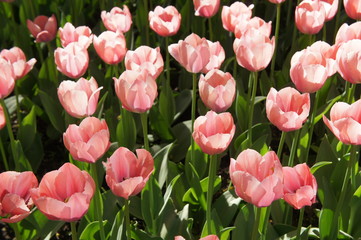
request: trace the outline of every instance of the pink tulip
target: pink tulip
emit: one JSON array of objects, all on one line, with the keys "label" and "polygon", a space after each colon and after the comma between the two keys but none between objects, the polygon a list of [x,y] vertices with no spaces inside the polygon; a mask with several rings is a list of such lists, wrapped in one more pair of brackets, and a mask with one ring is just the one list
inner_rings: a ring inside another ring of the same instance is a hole
[{"label": "pink tulip", "polygon": [[320,3],[322,2],[319,0],[304,0],[296,7],[295,14],[295,22],[297,27],[299,31],[305,34],[317,34],[322,28],[325,22],[326,16],[324,5]]},{"label": "pink tulip", "polygon": [[15,80],[17,80],[25,76],[33,67],[36,62],[36,58],[33,58],[28,61],[26,61],[26,57],[24,53],[21,49],[17,47],[14,47],[10,49],[5,49],[0,52],[0,59],[1,57],[4,59],[10,62],[13,68],[13,71],[15,75]]},{"label": "pink tulip", "polygon": [[[208,235],[208,236],[198,239],[200,240],[219,240],[218,236],[214,235]],[[185,240],[185,238],[181,236],[175,236],[174,240]]]},{"label": "pink tulip", "polygon": [[343,102],[339,102],[335,103],[331,109],[330,114],[330,120],[323,116],[323,121],[327,126],[339,140],[345,144],[357,145],[361,145],[361,116],[360,112],[361,106],[361,99],[350,105]]},{"label": "pink tulip", "polygon": [[209,18],[215,15],[217,12],[219,8],[220,4],[220,0],[193,0],[195,12],[195,15],[198,16]]},{"label": "pink tulip", "polygon": [[141,46],[139,47],[133,51],[129,51],[126,53],[125,60],[125,66],[127,70],[131,70],[140,71],[147,70],[151,76],[155,79],[160,75],[163,70],[164,64],[164,62],[159,47],[155,48],[153,48],[146,46]]},{"label": "pink tulip", "polygon": [[351,18],[356,20],[360,20],[361,18],[361,1],[359,0],[345,0],[343,1],[345,10],[347,15]]},{"label": "pink tulip", "polygon": [[107,30],[115,32],[119,31],[119,32],[123,33],[128,32],[132,24],[132,17],[130,12],[127,6],[123,4],[123,11],[121,8],[117,7],[113,7],[110,12],[103,11],[101,12],[101,16],[103,23]]},{"label": "pink tulip", "polygon": [[102,60],[108,64],[117,64],[123,60],[125,55],[127,51],[125,38],[123,34],[118,32],[106,31],[99,35],[99,37],[95,36],[94,35],[93,41],[94,47],[97,53],[101,58]]},{"label": "pink tulip", "polygon": [[323,6],[324,7],[326,16],[325,19],[326,22],[332,20],[336,14],[337,10],[338,10],[339,0],[320,0],[320,2]]},{"label": "pink tulip", "polygon": [[251,19],[252,14],[252,10],[254,6],[253,4],[249,5],[248,7],[242,2],[237,1],[232,4],[228,7],[229,6],[223,6],[222,11],[222,16],[221,14],[223,28],[227,30],[227,31],[234,32],[235,28],[235,26],[239,24],[243,24],[249,20]]},{"label": "pink tulip", "polygon": [[42,15],[38,16],[33,20],[35,21],[27,20],[27,26],[29,30],[35,39],[36,39],[35,42],[48,42],[52,40],[56,37],[57,27],[57,21],[55,16],[54,14],[50,17],[44,16]]},{"label": "pink tulip", "polygon": [[203,68],[201,71],[203,73],[208,73],[210,70],[215,69],[219,69],[221,65],[225,59],[225,52],[223,48],[219,42],[212,42],[208,40],[207,41],[209,48],[210,58],[208,62]]},{"label": "pink tulip", "polygon": [[117,80],[117,78],[113,78],[115,82],[115,90],[118,97],[122,104],[122,107],[129,111],[139,113],[145,112],[151,108],[157,95],[157,84],[151,75],[146,71],[142,71],[142,72],[130,70],[125,70]]},{"label": "pink tulip", "polygon": [[231,74],[227,72],[225,73],[220,70],[215,69],[208,72],[205,76],[201,75],[199,82],[199,93],[202,100],[205,105],[212,110],[218,112],[222,112],[227,110],[232,104],[235,98],[236,87],[236,83],[234,79]]},{"label": "pink tulip", "polygon": [[150,10],[148,17],[151,29],[161,36],[166,37],[175,35],[178,31],[180,27],[181,19],[181,15],[178,11],[174,6],[168,6],[165,8],[160,7],[162,6],[157,6],[154,10],[154,12]]},{"label": "pink tulip", "polygon": [[73,42],[68,44],[65,48],[57,48],[54,53],[55,57],[55,62],[57,66],[58,71],[62,72],[65,75],[69,77],[74,79],[79,78],[85,73],[88,67],[89,61],[89,56],[86,48],[78,43],[77,42]]},{"label": "pink tulip", "polygon": [[98,88],[98,85],[95,79],[92,76],[89,81],[83,78],[81,78],[76,82],[68,80],[61,82],[57,91],[59,100],[63,107],[67,112],[70,115],[74,117],[79,118],[92,115],[95,112],[97,105],[100,91],[102,87]]},{"label": "pink tulip", "polygon": [[240,23],[235,26],[234,33],[236,38],[241,38],[241,37],[248,29],[253,28],[259,31],[263,35],[270,37],[272,29],[272,21],[266,22],[261,18],[257,17],[254,17],[249,20],[250,21],[242,22]]},{"label": "pink tulip", "polygon": [[266,109],[267,117],[272,124],[276,126],[279,130],[288,132],[289,131],[293,131],[301,128],[303,123],[306,121],[309,114],[310,108],[310,97],[308,93],[301,94],[295,89],[290,87],[286,87],[277,92],[277,89],[271,88],[267,96],[266,103]]},{"label": "pink tulip", "polygon": [[262,156],[257,151],[250,149],[248,149],[241,152],[236,159],[231,158],[231,161],[229,171],[231,180],[235,188],[236,194],[245,201],[255,205],[258,207],[265,207],[270,205],[273,201],[283,197],[283,179],[282,166],[275,152],[271,151]]},{"label": "pink tulip", "polygon": [[64,29],[60,27],[58,31],[62,46],[65,47],[70,43],[73,42],[77,42],[82,46],[86,48],[88,48],[92,41],[93,36],[90,28],[86,26],[80,26],[76,28],[69,22],[68,22],[64,25]]},{"label": "pink tulip", "polygon": [[209,62],[210,56],[210,52],[207,40],[204,38],[200,38],[197,34],[191,33],[185,40],[181,40],[176,44],[171,44],[168,48],[169,53],[189,72],[196,73],[200,72]]},{"label": "pink tulip", "polygon": [[1,105],[0,106],[0,130],[5,127],[6,123],[5,115],[3,109]]},{"label": "pink tulip", "polygon": [[335,46],[353,39],[361,39],[361,22],[356,22],[350,25],[349,25],[346,23],[343,24],[339,29],[336,35],[335,44]]},{"label": "pink tulip", "polygon": [[307,164],[303,163],[304,164],[299,164],[294,167],[283,167],[284,185],[284,200],[294,208],[296,209],[300,209],[305,206],[310,206],[316,202],[317,187],[317,183],[315,178],[312,174]]},{"label": "pink tulip", "polygon": [[361,40],[359,39],[353,39],[341,45],[337,52],[336,59],[336,60],[338,67],[338,71],[344,80],[349,81],[349,82],[354,84],[361,83],[361,70],[359,66],[359,62],[361,55]]},{"label": "pink tulip", "polygon": [[249,28],[240,38],[236,38],[234,42],[233,47],[239,65],[253,72],[260,71],[266,68],[270,62],[272,58],[274,52],[275,46],[275,40],[273,36],[271,40],[267,35],[260,30],[253,28]]},{"label": "pink tulip", "polygon": [[108,150],[110,146],[110,137],[109,130],[107,124],[105,120],[100,120],[94,117],[88,117],[81,121],[79,126],[73,124],[69,125],[66,131],[63,135],[63,141],[65,146],[75,160],[91,163],[95,163]]},{"label": "pink tulip", "polygon": [[90,203],[95,191],[95,183],[91,176],[86,171],[82,171],[74,165],[70,163],[65,163],[57,170],[46,173],[43,177],[38,187],[31,190],[31,196],[38,209],[50,220],[58,220],[70,222],[76,221],[82,218],[83,216],[88,210]]},{"label": "pink tulip", "polygon": [[34,188],[38,186],[38,181],[33,172],[28,171],[26,172],[20,172],[8,171],[0,174],[0,221],[8,223],[12,223],[19,222],[30,214],[33,203],[30,197],[30,189]]},{"label": "pink tulip", "polygon": [[137,156],[132,152],[126,148],[120,147],[111,156],[104,165],[106,169],[106,174],[105,178],[108,186],[114,194],[123,198],[127,199],[131,196],[137,195],[144,187],[154,169],[154,161],[152,156],[147,150],[143,149],[136,149]]},{"label": "pink tulip", "polygon": [[270,2],[274,4],[280,4],[284,2],[286,0],[267,0]]},{"label": "pink tulip", "polygon": [[292,81],[296,86],[299,91],[304,92],[312,93],[318,91],[324,84],[328,77],[329,77],[336,73],[337,67],[335,60],[330,57],[333,50],[329,44],[325,42],[321,41],[317,41],[310,46],[303,50],[295,53],[292,57],[291,60],[290,76]]},{"label": "pink tulip", "polygon": [[15,84],[15,75],[11,63],[4,59],[0,57],[0,99],[3,99],[9,95],[13,91]]},{"label": "pink tulip", "polygon": [[195,142],[199,145],[203,152],[207,154],[212,155],[218,154],[224,152],[228,147],[234,135],[235,131],[235,126],[232,115],[230,113],[226,112],[218,114],[213,111],[208,111],[205,116],[201,116],[196,119],[194,123],[194,130],[192,135]]}]

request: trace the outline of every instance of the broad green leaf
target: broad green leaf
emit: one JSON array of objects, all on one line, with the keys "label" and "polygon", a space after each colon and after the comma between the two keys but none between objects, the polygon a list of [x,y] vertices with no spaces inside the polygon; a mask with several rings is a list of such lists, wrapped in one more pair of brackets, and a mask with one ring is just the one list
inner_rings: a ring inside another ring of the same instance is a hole
[{"label": "broad green leaf", "polygon": [[178,124],[173,127],[172,130],[176,139],[171,150],[168,158],[175,162],[178,162],[185,158],[191,142],[191,121],[186,121]]},{"label": "broad green leaf", "polygon": [[167,121],[159,111],[156,105],[154,105],[149,111],[149,121],[151,129],[162,139],[164,139],[166,141],[172,141],[173,139],[173,135],[171,130],[170,125]]},{"label": "broad green leaf", "polygon": [[202,233],[201,232],[201,237],[205,237],[211,234],[215,234],[214,233],[219,236],[221,231],[223,228],[223,227],[218,216],[217,212],[213,209],[211,216],[211,229],[208,229],[208,223],[206,220],[203,226]]},{"label": "broad green leaf", "polygon": [[54,101],[54,99],[48,95],[49,94],[41,90],[38,90],[41,101],[44,108],[48,116],[50,121],[54,127],[56,129],[61,133],[65,132],[65,127],[64,120],[62,112],[64,111],[61,107],[59,103]]},{"label": "broad green leaf", "polygon": [[213,207],[217,212],[219,217],[222,224],[222,226],[229,226],[237,213],[238,213],[238,207],[242,200],[235,194],[234,190],[227,190],[227,191],[223,193],[220,197],[219,196],[215,202],[214,201]]},{"label": "broad green leaf", "polygon": [[326,161],[321,161],[323,162],[318,162],[313,165],[310,170],[311,170],[312,175],[313,174],[320,168],[324,166],[332,164],[332,162]]},{"label": "broad green leaf", "polygon": [[[95,221],[90,223],[89,223],[86,227],[82,232],[79,238],[81,240],[96,240],[100,239],[99,232],[100,228],[99,221]],[[105,226],[106,225],[108,221],[103,221],[103,226]]]},{"label": "broad green leaf", "polygon": [[116,131],[117,139],[119,146],[126,147],[131,150],[134,150],[136,141],[136,134],[137,134],[135,122],[132,113],[122,108],[122,112],[119,118],[119,122],[118,122]]},{"label": "broad green leaf", "polygon": [[171,149],[173,144],[169,144],[167,145],[159,151],[158,151],[154,157],[155,172],[154,174],[159,184],[160,188],[162,188],[167,178],[168,172],[168,167],[169,153]]},{"label": "broad green leaf", "polygon": [[330,237],[331,232],[332,228],[336,227],[338,226],[332,226],[333,219],[334,215],[334,212],[330,209],[323,207],[321,210],[320,216],[319,219],[319,225],[320,235],[321,239],[326,239]]},{"label": "broad green leaf", "polygon": [[196,171],[191,163],[188,164],[192,171],[191,170],[192,175],[190,185],[191,186],[189,190],[185,193],[183,197],[183,201],[189,202],[195,204],[200,204],[203,210],[206,210],[206,201],[203,189],[202,188],[199,177]]},{"label": "broad green leaf", "polygon": [[175,111],[174,120],[178,119],[185,110],[190,106],[192,98],[191,91],[187,89],[179,93],[175,98]]},{"label": "broad green leaf", "polygon": [[194,159],[192,160],[191,156],[192,150],[191,152],[191,147],[188,149],[185,161],[185,173],[188,180],[189,181],[191,181],[192,173],[192,171],[189,166],[190,162],[194,167],[200,179],[206,176],[207,172],[208,159],[208,155],[204,153],[198,145],[197,143],[194,143]]},{"label": "broad green leaf", "polygon": [[160,92],[159,101],[159,111],[160,113],[166,121],[167,122],[167,126],[169,126],[172,124],[175,114],[176,105],[175,104],[175,98],[173,94],[172,90],[169,85],[166,81],[163,81],[162,87]]},{"label": "broad green leaf", "polygon": [[124,217],[124,212],[120,210],[114,219],[112,227],[110,233],[109,240],[115,240],[122,239],[126,238],[125,232]]},{"label": "broad green leaf", "polygon": [[235,220],[234,225],[236,227],[232,232],[232,239],[251,239],[252,231],[252,227],[255,219],[254,210],[254,206],[250,204],[245,204],[247,205],[242,206]]},{"label": "broad green leaf", "polygon": [[20,124],[20,126],[18,134],[18,138],[22,144],[24,151],[25,151],[32,147],[32,144],[34,140],[37,131],[36,120],[35,108],[34,105],[28,115],[24,118]]}]

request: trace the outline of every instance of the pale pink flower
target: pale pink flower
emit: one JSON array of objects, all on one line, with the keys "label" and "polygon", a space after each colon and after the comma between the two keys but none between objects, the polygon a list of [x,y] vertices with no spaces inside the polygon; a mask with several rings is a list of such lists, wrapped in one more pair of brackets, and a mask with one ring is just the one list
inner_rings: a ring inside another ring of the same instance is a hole
[{"label": "pale pink flower", "polygon": [[295,14],[295,22],[297,27],[299,31],[305,34],[317,34],[322,28],[325,22],[326,18],[326,13],[323,5],[320,0],[304,0],[296,7]]},{"label": "pale pink flower", "polygon": [[121,8],[117,7],[113,7],[110,12],[102,11],[101,13],[101,17],[104,25],[109,31],[125,33],[125,32],[129,31],[130,28],[132,24],[132,17],[130,12],[127,6],[123,4],[123,11]]},{"label": "pale pink flower", "polygon": [[180,27],[181,19],[181,15],[178,11],[174,6],[167,6],[166,8],[160,7],[162,6],[158,6],[153,10],[155,11],[150,11],[148,16],[150,27],[151,29],[161,36],[166,37],[175,35],[178,31]]},{"label": "pale pink flower", "polygon": [[193,0],[194,7],[195,11],[195,15],[198,16],[209,18],[215,15],[217,12],[219,8],[220,4],[220,0]]},{"label": "pale pink flower", "polygon": [[222,11],[222,16],[221,14],[223,28],[227,30],[227,31],[234,32],[235,28],[238,24],[244,24],[251,19],[252,14],[252,10],[254,6],[253,4],[249,5],[248,7],[242,2],[237,1],[232,4],[228,7],[229,6],[223,6]]},{"label": "pale pink flower", "polygon": [[26,61],[26,57],[24,53],[21,49],[17,47],[14,47],[10,49],[3,49],[0,53],[0,57],[1,57],[10,62],[13,68],[13,71],[15,75],[15,80],[17,80],[25,76],[32,69],[36,62],[36,58],[33,58],[28,61]]},{"label": "pale pink flower", "polygon": [[73,42],[77,42],[82,46],[86,48],[88,48],[92,41],[93,36],[90,28],[86,26],[80,26],[76,28],[69,22],[67,22],[62,29],[61,26],[58,31],[62,46],[65,47],[70,43]]},{"label": "pale pink flower", "polygon": [[94,35],[93,41],[94,47],[98,55],[105,63],[110,64],[117,64],[123,60],[125,55],[127,51],[125,38],[123,34],[118,32],[106,31],[99,35],[99,37],[95,36]]}]

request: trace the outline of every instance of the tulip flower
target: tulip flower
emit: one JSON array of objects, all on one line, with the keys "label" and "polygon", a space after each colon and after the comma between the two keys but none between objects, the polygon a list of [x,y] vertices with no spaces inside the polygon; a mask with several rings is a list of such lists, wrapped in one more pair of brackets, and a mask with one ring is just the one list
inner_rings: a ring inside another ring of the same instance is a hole
[{"label": "tulip flower", "polygon": [[254,17],[249,20],[250,21],[242,22],[241,22],[235,26],[234,33],[236,38],[241,38],[241,37],[248,29],[252,28],[258,30],[263,35],[270,37],[272,29],[272,21],[266,22],[261,18],[257,17]]},{"label": "tulip flower", "polygon": [[286,87],[277,92],[277,89],[271,88],[267,96],[266,103],[266,109],[267,117],[272,124],[276,126],[279,130],[287,132],[288,131],[292,131],[300,129],[302,125],[307,119],[310,109],[310,97],[308,93],[301,94],[295,89],[290,87]]},{"label": "tulip flower", "polygon": [[163,70],[164,64],[164,62],[159,47],[155,48],[156,49],[146,46],[141,46],[139,47],[133,51],[129,51],[126,53],[125,60],[125,66],[127,70],[131,70],[140,71],[147,70],[150,75],[155,79],[160,75]]},{"label": "tulip flower", "polygon": [[100,120],[94,117],[88,117],[81,121],[79,126],[73,124],[69,125],[66,131],[63,135],[63,141],[65,146],[75,160],[91,163],[95,163],[110,147],[110,137],[109,130],[107,124],[105,120]]},{"label": "tulip flower", "polygon": [[29,30],[35,39],[36,39],[35,42],[48,42],[52,40],[56,37],[57,27],[57,21],[55,16],[54,14],[50,17],[49,17],[41,15],[35,18],[34,21],[28,20],[27,21],[27,26]]},{"label": "tulip flower", "polygon": [[323,121],[327,126],[339,140],[345,144],[357,145],[361,145],[361,120],[360,116],[361,116],[360,112],[361,106],[361,99],[350,105],[346,103],[342,102],[338,102],[333,105],[330,112],[330,120],[325,116],[323,116]]},{"label": "tulip flower", "polygon": [[102,87],[98,88],[98,85],[95,79],[92,76],[89,81],[83,78],[81,78],[76,82],[68,80],[61,82],[57,91],[59,100],[61,104],[68,114],[74,117],[79,118],[92,115],[95,112],[97,105],[100,91]]},{"label": "tulip flower", "polygon": [[216,42],[212,42],[208,40],[207,41],[209,49],[210,57],[210,58],[208,62],[203,68],[201,71],[203,73],[208,73],[210,70],[215,69],[219,69],[221,65],[225,59],[225,52],[223,48],[218,41]]},{"label": "tulip flower", "polygon": [[338,71],[342,77],[342,78],[351,83],[356,84],[361,83],[361,70],[359,67],[359,60],[361,56],[361,40],[359,39],[353,39],[342,44],[338,50],[337,53],[336,57],[336,61],[338,66]]},{"label": "tulip flower", "polygon": [[232,104],[235,98],[236,87],[236,83],[234,79],[231,74],[227,72],[225,73],[220,70],[215,69],[208,72],[205,76],[201,75],[199,82],[199,94],[203,102],[207,107],[216,112],[222,112],[227,110]]},{"label": "tulip flower", "polygon": [[92,41],[93,36],[90,28],[86,26],[80,26],[76,28],[71,24],[72,23],[67,22],[62,29],[61,26],[58,31],[62,46],[65,47],[70,43],[73,42],[77,42],[82,46],[85,48],[88,48]]},{"label": "tulip flower", "polygon": [[[214,235],[208,235],[208,236],[198,239],[200,240],[219,240],[218,236]],[[181,236],[175,236],[174,240],[185,240],[185,238]]]},{"label": "tulip flower", "polygon": [[310,206],[316,202],[317,187],[317,183],[315,178],[312,174],[307,164],[303,163],[304,164],[299,164],[294,167],[283,167],[284,185],[284,200],[294,208],[296,209],[300,209],[305,206]]},{"label": "tulip flower", "polygon": [[1,105],[0,106],[0,131],[6,124],[6,120],[5,116],[4,111]]},{"label": "tulip flower", "polygon": [[13,91],[15,84],[15,75],[11,63],[4,59],[0,57],[0,99],[3,99],[9,95]]},{"label": "tulip flower", "polygon": [[238,156],[236,160],[232,158],[231,159],[229,171],[231,180],[235,188],[236,194],[245,201],[255,205],[258,207],[265,207],[270,205],[273,201],[283,197],[283,179],[282,166],[275,152],[271,151],[262,156],[257,151],[250,149],[248,149],[241,152]]},{"label": "tulip flower", "polygon": [[29,171],[23,172],[8,171],[0,173],[0,221],[8,223],[12,223],[19,222],[30,214],[33,203],[30,197],[30,189],[34,188],[38,186],[38,181],[34,173]]},{"label": "tulip flower", "polygon": [[238,24],[244,24],[251,19],[252,14],[252,10],[254,6],[253,4],[249,5],[248,7],[242,2],[237,1],[232,4],[228,7],[229,6],[223,6],[221,16],[223,28],[228,31],[233,32],[234,32],[235,28]]},{"label": "tulip flower", "polygon": [[75,79],[81,77],[86,71],[88,67],[89,61],[89,56],[86,48],[78,43],[77,42],[73,42],[68,44],[65,48],[57,48],[54,53],[55,58],[55,62],[57,66],[58,71],[62,72],[65,75],[71,78]]},{"label": "tulip flower", "polygon": [[126,148],[120,147],[114,152],[104,165],[106,169],[106,175],[105,177],[107,184],[115,195],[119,196],[125,199],[127,199],[131,196],[137,195],[144,187],[154,169],[154,161],[152,156],[147,150],[143,149],[136,149],[137,156],[132,152]]},{"label": "tulip flower", "polygon": [[280,4],[284,2],[286,0],[267,0],[270,2],[274,4]]},{"label": "tulip flower", "polygon": [[325,22],[326,17],[326,13],[324,7],[324,5],[320,3],[320,0],[304,0],[296,7],[295,14],[295,22],[297,27],[299,31],[305,34],[317,34],[322,28]]},{"label": "tulip flower", "polygon": [[122,104],[122,107],[129,111],[139,113],[143,113],[150,109],[153,105],[154,101],[158,94],[157,91],[157,85],[155,81],[151,75],[146,71],[142,71],[142,72],[130,70],[125,70],[117,80],[117,78],[113,78],[115,82],[115,90],[118,97]]},{"label": "tulip flower", "polygon": [[250,28],[245,31],[241,38],[236,38],[233,45],[234,52],[235,52],[238,64],[243,67],[250,71],[255,72],[260,71],[266,68],[270,62],[272,58],[274,52],[275,46],[275,40],[273,36],[271,40],[267,35],[267,34],[260,30],[255,28]]},{"label": "tulip flower", "polygon": [[24,53],[21,49],[17,47],[14,47],[10,49],[5,49],[0,52],[0,58],[2,58],[10,62],[13,68],[13,71],[15,75],[15,80],[17,80],[25,76],[32,69],[36,62],[36,58],[33,58],[28,61],[26,61],[26,57]]},{"label": "tulip flower", "polygon": [[98,55],[105,63],[110,64],[117,64],[123,60],[125,55],[127,51],[125,38],[123,34],[118,32],[106,31],[99,35],[99,37],[95,36],[94,35],[93,41],[94,47]]},{"label": "tulip flower", "polygon": [[327,79],[329,77],[336,73],[337,69],[336,63],[334,59],[329,56],[332,55],[333,50],[329,44],[321,41],[318,41],[313,44],[305,49],[301,51],[297,52],[292,56],[291,61],[290,76],[292,81],[296,86],[299,91],[304,92],[312,93],[318,91],[323,85]]},{"label": "tulip flower", "polygon": [[320,2],[323,6],[324,7],[326,16],[325,17],[325,21],[327,22],[333,19],[336,14],[337,10],[338,10],[339,0],[320,0]]},{"label": "tulip flower", "polygon": [[125,4],[122,11],[122,9],[118,7],[113,7],[110,12],[102,11],[101,14],[101,18],[106,29],[110,31],[117,32],[117,31],[123,33],[128,32],[132,24],[132,17],[130,12],[127,6]]},{"label": "tulip flower", "polygon": [[346,13],[349,17],[355,20],[360,20],[361,18],[361,1],[359,0],[344,0],[343,2]]},{"label": "tulip flower", "polygon": [[194,7],[195,11],[195,15],[198,16],[209,18],[215,15],[217,12],[219,8],[220,4],[220,0],[193,0]]},{"label": "tulip flower", "polygon": [[155,11],[150,11],[148,17],[151,29],[161,36],[166,37],[175,35],[178,31],[180,27],[181,19],[181,15],[178,11],[174,6],[168,6],[165,8],[160,7],[162,6],[158,6],[153,10]]},{"label": "tulip flower", "polygon": [[70,163],[65,163],[57,170],[46,173],[43,177],[38,188],[31,189],[31,196],[38,209],[50,220],[57,220],[71,222],[79,220],[85,215],[88,210],[90,203],[95,191],[95,183],[91,176],[86,171],[82,171],[74,165]]},{"label": "tulip flower", "polygon": [[194,130],[192,134],[194,141],[199,145],[203,152],[207,154],[212,155],[218,154],[224,152],[228,147],[233,138],[236,128],[231,114],[227,112],[218,114],[213,111],[208,111],[205,116],[201,116],[196,119],[194,123]]},{"label": "tulip flower", "polygon": [[340,44],[348,41],[354,39],[361,39],[361,22],[356,22],[354,23],[349,25],[346,23],[345,23],[338,29],[335,40],[335,45],[340,45]]}]

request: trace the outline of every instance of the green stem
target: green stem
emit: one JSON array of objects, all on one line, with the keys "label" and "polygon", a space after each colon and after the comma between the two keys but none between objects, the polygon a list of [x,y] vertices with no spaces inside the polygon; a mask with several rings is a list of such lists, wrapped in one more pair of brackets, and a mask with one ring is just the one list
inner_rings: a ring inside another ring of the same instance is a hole
[{"label": "green stem", "polygon": [[298,142],[301,130],[301,129],[297,130],[296,129],[295,133],[291,148],[289,160],[288,165],[289,167],[293,167],[294,163],[294,160],[296,153]]},{"label": "green stem", "polygon": [[238,67],[237,59],[238,58],[234,57],[233,70],[233,78],[236,79],[237,79],[237,65]]},{"label": "green stem", "polygon": [[278,148],[277,153],[278,158],[281,159],[283,147],[284,145],[286,134],[288,132],[283,131],[282,132]]},{"label": "green stem", "polygon": [[125,199],[124,210],[124,215],[126,227],[126,230],[127,240],[131,240],[131,228],[130,221],[129,204],[129,200],[127,199]]},{"label": "green stem", "polygon": [[300,235],[303,221],[304,213],[305,208],[304,207],[300,209],[300,213],[298,221],[297,233],[296,238],[297,240],[300,239]]},{"label": "green stem", "polygon": [[287,7],[287,12],[286,23],[286,27],[288,27],[291,22],[290,20],[291,20],[292,11],[293,7],[293,1],[287,1],[288,6]]},{"label": "green stem", "polygon": [[150,151],[149,145],[148,134],[148,127],[147,116],[147,112],[145,112],[140,114],[141,116],[141,120],[143,132],[144,144],[144,148],[148,151]]},{"label": "green stem", "polygon": [[1,154],[3,161],[6,172],[7,171],[9,170],[9,167],[7,159],[5,152],[5,150],[2,142],[2,138],[0,136],[0,148]]},{"label": "green stem", "polygon": [[166,45],[166,49],[165,47],[166,51],[166,76],[167,84],[171,85],[170,84],[170,55],[168,49],[169,43],[169,39],[167,36],[165,39]]},{"label": "green stem", "polygon": [[101,197],[100,193],[100,189],[98,179],[96,164],[94,163],[89,165],[91,165],[91,170],[95,184],[96,184],[96,191],[94,194],[94,201],[96,212],[96,216],[98,220],[100,229],[100,234],[101,240],[105,240],[105,235],[103,223],[103,219],[101,211],[101,201],[100,197]]},{"label": "green stem", "polygon": [[22,238],[22,237],[19,230],[18,223],[14,223],[10,224],[12,227],[14,231],[16,240],[21,240]]},{"label": "green stem", "polygon": [[253,225],[252,236],[252,238],[250,239],[254,240],[258,239],[259,235],[258,229],[261,216],[261,208],[255,207],[255,221]]},{"label": "green stem", "polygon": [[14,88],[16,103],[17,117],[17,121],[20,126],[22,120],[21,117],[20,108],[19,97],[19,93],[18,88],[16,82],[15,83],[15,90]]},{"label": "green stem", "polygon": [[253,117],[255,101],[256,94],[257,92],[258,72],[252,72],[253,78],[253,82],[251,100],[249,112],[248,131],[248,146],[251,147],[252,145],[252,133]]},{"label": "green stem", "polygon": [[351,84],[353,83],[346,82],[346,99],[347,103],[351,104],[354,100],[354,96],[356,85],[357,84]]},{"label": "green stem", "polygon": [[211,217],[212,210],[211,206],[212,206],[213,195],[215,176],[216,178],[217,159],[217,155],[210,155],[210,161],[209,170],[208,183],[207,200],[207,204],[206,217],[208,234],[215,234],[211,232],[212,226],[212,215]]},{"label": "green stem", "polygon": [[267,231],[268,227],[268,223],[270,215],[271,210],[271,206],[267,206],[269,207],[266,207],[266,211],[264,219],[264,222],[261,234],[261,238],[262,240],[266,240]]},{"label": "green stem", "polygon": [[355,165],[357,161],[357,152],[358,146],[356,145],[352,145],[351,149],[350,158],[351,164],[350,162],[351,168],[351,181],[352,191],[353,193],[356,189],[356,185],[355,172]]},{"label": "green stem", "polygon": [[275,68],[276,56],[277,52],[278,40],[279,32],[281,9],[281,4],[277,4],[276,16],[276,20],[275,37],[275,46],[274,53],[272,58],[271,67],[271,75],[270,73],[271,85],[274,86],[275,86],[274,74]]},{"label": "green stem", "polygon": [[194,128],[194,124],[196,112],[196,101],[197,83],[197,77],[196,73],[193,73],[193,78],[192,85],[193,83],[192,90],[192,98],[191,115],[191,159],[193,163],[195,159],[195,144],[192,135]]},{"label": "green stem", "polygon": [[323,31],[322,40],[326,42],[327,40],[327,33],[326,28],[327,30],[326,26],[326,23],[325,23],[322,29]]},{"label": "green stem", "polygon": [[71,227],[72,239],[73,240],[78,240],[76,225],[76,222],[70,222]]},{"label": "green stem", "polygon": [[305,152],[305,163],[307,163],[309,155],[309,152],[312,140],[313,133],[315,122],[314,124],[315,117],[317,113],[317,111],[320,95],[320,91],[317,91],[315,96],[315,100],[313,108],[310,119],[309,120],[310,125],[309,128],[309,132],[308,130],[309,135],[307,145]]},{"label": "green stem", "polygon": [[209,33],[210,41],[213,41],[213,35],[212,22],[211,18],[208,18],[209,28]]}]

